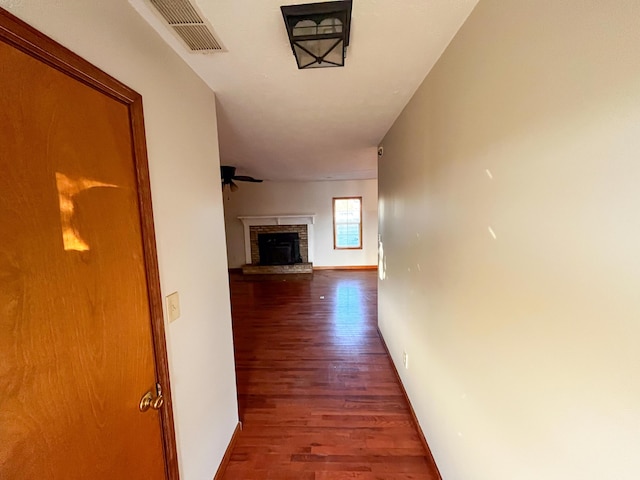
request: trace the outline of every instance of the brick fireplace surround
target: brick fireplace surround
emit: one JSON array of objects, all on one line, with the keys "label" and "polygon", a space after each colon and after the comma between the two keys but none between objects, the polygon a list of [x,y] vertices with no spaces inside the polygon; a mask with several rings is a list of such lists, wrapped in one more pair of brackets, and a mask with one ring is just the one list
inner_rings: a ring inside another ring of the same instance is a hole
[{"label": "brick fireplace surround", "polygon": [[[311,214],[296,215],[256,216],[247,216],[237,217],[243,222],[245,233],[245,255],[247,264],[243,266],[243,273],[250,274],[313,273],[313,226],[315,219],[315,215]],[[262,233],[288,233],[297,232],[300,240],[300,254],[303,262],[291,265],[259,265],[259,258],[258,235]]]}]

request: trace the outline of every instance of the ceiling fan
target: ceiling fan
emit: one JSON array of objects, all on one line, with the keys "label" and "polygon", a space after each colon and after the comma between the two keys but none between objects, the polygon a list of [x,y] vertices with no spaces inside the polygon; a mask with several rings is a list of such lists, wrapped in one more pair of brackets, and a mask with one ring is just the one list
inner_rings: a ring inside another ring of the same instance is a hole
[{"label": "ceiling fan", "polygon": [[231,191],[234,192],[238,190],[238,186],[234,182],[234,180],[241,181],[259,183],[264,180],[253,178],[254,177],[240,175],[238,176],[235,175],[236,167],[228,166],[220,166],[222,185],[223,190],[228,185]]}]

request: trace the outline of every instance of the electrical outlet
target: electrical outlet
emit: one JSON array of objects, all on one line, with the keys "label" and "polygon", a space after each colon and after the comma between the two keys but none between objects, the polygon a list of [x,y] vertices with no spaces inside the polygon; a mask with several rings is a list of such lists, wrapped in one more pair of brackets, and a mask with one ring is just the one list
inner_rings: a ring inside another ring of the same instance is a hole
[{"label": "electrical outlet", "polygon": [[406,370],[407,369],[409,368],[409,360],[408,355],[406,351],[404,351],[403,354],[403,364]]}]

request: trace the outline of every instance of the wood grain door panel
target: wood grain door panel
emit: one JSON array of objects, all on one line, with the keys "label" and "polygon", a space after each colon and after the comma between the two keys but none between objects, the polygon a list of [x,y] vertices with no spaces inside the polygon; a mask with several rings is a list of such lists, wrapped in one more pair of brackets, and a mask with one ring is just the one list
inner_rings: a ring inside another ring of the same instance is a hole
[{"label": "wood grain door panel", "polygon": [[[146,219],[140,200],[140,167],[136,160],[136,146],[130,106],[9,44],[0,43],[0,393],[0,479],[167,479],[163,427],[168,417],[153,410],[141,413],[137,406],[143,394],[154,387],[158,377],[152,318],[157,315],[159,290],[156,276],[148,280],[149,243],[143,231]],[[164,341],[162,332],[156,332],[156,345]]]}]

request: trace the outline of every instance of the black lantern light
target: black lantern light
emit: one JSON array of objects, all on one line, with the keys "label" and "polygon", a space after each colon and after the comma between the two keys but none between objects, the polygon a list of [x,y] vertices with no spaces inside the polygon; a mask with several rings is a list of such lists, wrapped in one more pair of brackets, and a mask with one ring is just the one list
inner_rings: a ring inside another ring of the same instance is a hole
[{"label": "black lantern light", "polygon": [[283,15],[292,49],[299,69],[344,66],[346,51],[349,41],[352,1],[347,0],[299,5],[281,6],[281,10]]}]

